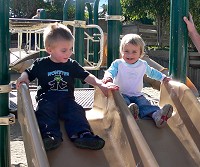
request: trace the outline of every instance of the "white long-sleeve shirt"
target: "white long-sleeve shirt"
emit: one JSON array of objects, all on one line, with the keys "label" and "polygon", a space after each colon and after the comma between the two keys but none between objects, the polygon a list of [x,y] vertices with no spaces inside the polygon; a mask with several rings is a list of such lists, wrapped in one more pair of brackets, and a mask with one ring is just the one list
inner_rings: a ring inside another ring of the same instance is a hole
[{"label": "white long-sleeve shirt", "polygon": [[139,59],[136,63],[132,64],[129,64],[124,61],[124,59],[120,58],[122,59],[116,59],[106,71],[104,75],[104,79],[105,78],[111,77],[113,79],[113,83],[114,83],[119,86],[119,91],[123,94],[130,96],[139,96],[143,94],[141,91],[143,87],[143,78],[145,74],[149,77],[156,80],[161,81],[166,77],[166,75],[155,69],[149,66],[146,61]]}]

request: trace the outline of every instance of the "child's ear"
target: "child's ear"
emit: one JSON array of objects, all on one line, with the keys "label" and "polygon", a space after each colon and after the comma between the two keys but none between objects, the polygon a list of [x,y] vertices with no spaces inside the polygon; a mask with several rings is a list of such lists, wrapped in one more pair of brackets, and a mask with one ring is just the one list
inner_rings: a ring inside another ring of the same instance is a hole
[{"label": "child's ear", "polygon": [[119,58],[122,58],[122,53],[120,53]]},{"label": "child's ear", "polygon": [[47,53],[51,54],[51,48],[50,47],[46,47],[46,49]]}]

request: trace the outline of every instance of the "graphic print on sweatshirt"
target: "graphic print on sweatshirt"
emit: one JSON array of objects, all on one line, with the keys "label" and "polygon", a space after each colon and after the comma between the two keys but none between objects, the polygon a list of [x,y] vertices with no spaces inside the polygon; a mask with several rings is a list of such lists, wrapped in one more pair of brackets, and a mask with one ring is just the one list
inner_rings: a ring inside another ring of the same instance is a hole
[{"label": "graphic print on sweatshirt", "polygon": [[67,86],[67,82],[63,80],[64,75],[65,76],[69,76],[69,73],[67,72],[62,71],[58,70],[57,71],[49,72],[48,71],[48,76],[50,76],[54,75],[54,79],[52,81],[48,82],[49,86],[50,86],[50,90],[57,91],[68,91]]}]

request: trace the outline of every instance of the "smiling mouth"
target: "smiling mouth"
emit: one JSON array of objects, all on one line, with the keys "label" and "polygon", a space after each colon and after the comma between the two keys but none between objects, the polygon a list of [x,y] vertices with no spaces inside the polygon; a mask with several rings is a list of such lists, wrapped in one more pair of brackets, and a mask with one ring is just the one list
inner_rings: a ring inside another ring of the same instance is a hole
[{"label": "smiling mouth", "polygon": [[133,58],[127,58],[127,60],[133,60]]}]

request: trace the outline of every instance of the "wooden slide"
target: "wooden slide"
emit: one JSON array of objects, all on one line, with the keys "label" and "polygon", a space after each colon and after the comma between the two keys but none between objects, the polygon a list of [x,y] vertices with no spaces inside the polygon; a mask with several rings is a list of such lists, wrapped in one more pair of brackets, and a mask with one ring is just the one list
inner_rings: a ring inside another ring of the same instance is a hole
[{"label": "wooden slide", "polygon": [[161,129],[156,128],[154,122],[151,120],[139,120],[136,122],[127,107],[122,97],[118,91],[110,92],[108,98],[107,98],[97,89],[94,96],[94,102],[92,110],[86,111],[87,117],[95,134],[97,134],[105,139],[106,143],[104,148],[98,151],[81,149],[75,147],[68,139],[65,132],[64,133],[62,122],[61,122],[64,141],[58,149],[46,153],[44,149],[34,112],[29,91],[25,84],[22,85],[18,92],[18,117],[21,127],[24,139],[25,148],[29,167],[37,166],[38,167],[75,167],[79,166],[86,167],[133,167],[137,166],[154,167],[158,166],[165,167],[175,167],[179,166],[184,167],[193,166],[191,167],[200,166],[200,134],[200,124],[197,123],[200,118],[200,105],[196,98],[189,88],[183,84],[174,82],[170,82],[170,85],[161,85],[161,95],[160,104],[161,106],[166,103],[171,103],[175,108],[173,115],[167,126]]},{"label": "wooden slide", "polygon": [[[169,70],[166,68],[162,66],[150,58],[149,57],[149,56],[145,54],[142,58],[142,59],[146,61],[149,65],[150,66],[154,68],[168,76]],[[155,80],[147,77],[148,76],[144,76],[144,82],[149,84],[149,85],[155,89],[160,90],[160,81]],[[192,91],[196,97],[199,97],[199,93],[197,89],[190,79],[187,76],[186,79],[186,83],[187,87],[189,87]]]}]

